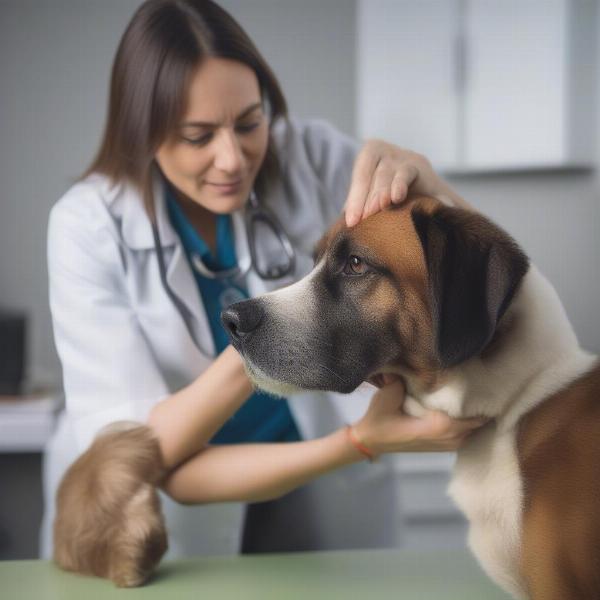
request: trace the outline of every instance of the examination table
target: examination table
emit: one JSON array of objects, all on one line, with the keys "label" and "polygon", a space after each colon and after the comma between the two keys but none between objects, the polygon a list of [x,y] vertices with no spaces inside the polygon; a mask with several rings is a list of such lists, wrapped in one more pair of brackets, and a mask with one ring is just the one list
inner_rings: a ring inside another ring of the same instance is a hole
[{"label": "examination table", "polygon": [[510,600],[508,596],[487,579],[472,556],[465,551],[447,552],[413,552],[401,550],[362,550],[346,551],[259,555],[228,557],[209,557],[163,562],[150,582],[142,588],[118,589],[105,580],[62,572],[48,561],[0,561],[0,597],[4,600],[55,600],[152,599],[285,600],[297,599],[320,600],[374,600],[379,599],[402,600]]}]

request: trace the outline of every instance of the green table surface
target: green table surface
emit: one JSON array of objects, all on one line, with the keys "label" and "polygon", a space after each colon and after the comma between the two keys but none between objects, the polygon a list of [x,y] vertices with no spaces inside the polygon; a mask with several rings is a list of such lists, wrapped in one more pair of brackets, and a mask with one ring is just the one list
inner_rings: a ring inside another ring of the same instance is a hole
[{"label": "green table surface", "polygon": [[399,550],[344,551],[223,557],[209,557],[163,562],[152,580],[141,588],[117,589],[109,581],[62,572],[48,561],[0,561],[0,599],[5,600],[40,600],[153,599],[173,600],[188,599],[226,600],[231,599],[349,599],[372,600],[376,599],[411,600],[508,600],[508,596],[487,579],[472,556],[463,551],[418,553]]}]

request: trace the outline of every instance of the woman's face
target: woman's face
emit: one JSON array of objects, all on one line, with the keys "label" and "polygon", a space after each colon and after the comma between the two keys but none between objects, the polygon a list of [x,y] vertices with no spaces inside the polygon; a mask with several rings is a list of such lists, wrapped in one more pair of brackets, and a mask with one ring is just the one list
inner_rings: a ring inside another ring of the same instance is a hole
[{"label": "woman's face", "polygon": [[240,208],[245,204],[265,155],[268,143],[268,123],[262,107],[262,102],[257,78],[253,70],[238,61],[212,57],[204,60],[193,76],[189,87],[187,107],[178,129],[158,149],[156,159],[164,175],[174,187],[188,199],[215,213],[230,213]]}]

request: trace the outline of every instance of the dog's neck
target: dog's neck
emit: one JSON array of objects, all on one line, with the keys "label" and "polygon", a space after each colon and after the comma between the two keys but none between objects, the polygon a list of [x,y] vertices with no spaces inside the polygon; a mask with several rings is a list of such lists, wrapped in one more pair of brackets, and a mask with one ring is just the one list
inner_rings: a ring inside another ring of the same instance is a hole
[{"label": "dog's neck", "polygon": [[582,350],[555,290],[542,274],[532,264],[498,329],[498,335],[482,354],[444,373],[440,379],[441,385],[432,391],[420,391],[419,382],[404,372],[409,393],[424,407],[443,411],[454,417],[487,416],[496,418],[503,426],[512,426],[526,413],[552,394],[590,369],[596,358]]}]

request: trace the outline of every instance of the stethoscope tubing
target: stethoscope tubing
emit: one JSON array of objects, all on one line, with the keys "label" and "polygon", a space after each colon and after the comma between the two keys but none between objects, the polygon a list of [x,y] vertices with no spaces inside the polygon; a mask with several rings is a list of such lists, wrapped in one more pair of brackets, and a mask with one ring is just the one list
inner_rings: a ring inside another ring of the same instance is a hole
[{"label": "stethoscope tubing", "polygon": [[[279,279],[293,272],[296,264],[296,255],[290,239],[275,215],[265,209],[260,207],[254,190],[250,195],[248,204],[245,208],[244,224],[245,225],[250,258],[241,268],[238,264],[235,268],[219,271],[212,271],[204,263],[198,255],[192,255],[191,260],[193,268],[202,275],[211,279],[228,280],[240,279],[253,269],[262,280],[274,280]],[[281,244],[287,263],[262,269],[259,265],[256,249],[257,243],[254,233],[255,225],[260,222],[267,225]],[[193,316],[188,308],[173,291],[167,280],[166,268],[161,240],[157,223],[153,221],[151,225],[161,281],[169,297],[181,315],[196,346],[200,349],[200,345],[191,326]]]}]

